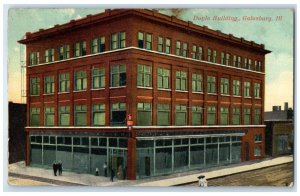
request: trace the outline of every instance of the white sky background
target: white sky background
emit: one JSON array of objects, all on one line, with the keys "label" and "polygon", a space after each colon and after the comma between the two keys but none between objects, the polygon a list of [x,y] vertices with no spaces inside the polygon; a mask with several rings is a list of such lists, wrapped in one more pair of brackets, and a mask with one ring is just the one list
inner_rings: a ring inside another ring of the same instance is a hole
[{"label": "white sky background", "polygon": [[[233,9],[217,9],[213,8],[199,9],[183,9],[180,13],[179,17],[184,20],[189,20],[201,26],[205,25],[212,29],[219,30],[225,33],[231,33],[235,36],[239,37],[243,37],[247,40],[252,40],[260,44],[265,44],[265,48],[273,52],[266,56],[266,81],[265,104],[265,110],[270,111],[273,105],[283,105],[284,102],[289,102],[289,106],[293,107],[293,44],[294,40],[293,35],[293,11],[290,9],[259,9],[255,8],[251,9],[248,7]],[[25,32],[34,32],[41,28],[48,28],[52,27],[56,24],[60,24],[65,23],[72,19],[77,19],[84,17],[88,14],[95,14],[103,11],[103,9],[77,9],[70,8],[68,9],[10,9],[8,19],[8,92],[10,101],[21,102],[20,75],[20,47],[16,40],[21,39]],[[269,22],[263,21],[246,21],[242,20],[243,16],[253,16],[272,17],[273,21]],[[214,16],[224,16],[237,17],[241,21],[235,22],[231,20],[221,21],[212,20]],[[210,17],[210,20],[200,21],[202,20],[195,20],[195,16],[200,17]],[[171,10],[160,10],[161,13],[171,15]],[[275,21],[276,16],[282,16],[282,21]]]}]

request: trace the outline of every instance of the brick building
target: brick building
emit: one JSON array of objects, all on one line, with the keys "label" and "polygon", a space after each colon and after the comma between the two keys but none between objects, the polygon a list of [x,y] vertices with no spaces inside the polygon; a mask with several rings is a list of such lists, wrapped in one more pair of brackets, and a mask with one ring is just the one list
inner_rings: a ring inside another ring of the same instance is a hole
[{"label": "brick building", "polygon": [[31,165],[50,166],[54,160],[62,160],[64,168],[74,171],[93,173],[96,168],[101,168],[105,162],[126,179],[135,179],[233,163],[243,161],[264,158],[264,121],[263,117],[264,107],[265,54],[270,52],[261,45],[217,31],[172,17],[161,14],[156,11],[139,9],[107,10],[103,13],[92,15],[44,30],[32,33],[26,33],[25,38],[19,42],[26,45],[27,63],[27,125],[26,129],[27,141],[26,163]]}]

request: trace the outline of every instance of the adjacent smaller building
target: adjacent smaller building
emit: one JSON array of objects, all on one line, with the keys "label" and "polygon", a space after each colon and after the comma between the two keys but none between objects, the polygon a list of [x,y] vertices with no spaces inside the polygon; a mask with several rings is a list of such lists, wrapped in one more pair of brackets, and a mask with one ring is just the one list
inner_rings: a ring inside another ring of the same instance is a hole
[{"label": "adjacent smaller building", "polygon": [[24,160],[25,158],[25,136],[26,116],[26,104],[17,103],[9,102],[9,154],[9,164]]},{"label": "adjacent smaller building", "polygon": [[293,112],[292,108],[288,108],[288,104],[286,101],[284,108],[284,110],[281,110],[281,106],[273,106],[273,110],[269,112],[265,112],[265,123],[266,127],[265,138],[266,138],[265,143],[265,151],[266,155],[272,156],[274,157],[286,154],[292,154],[293,152],[293,147],[294,141],[293,132],[294,128],[293,123]]}]

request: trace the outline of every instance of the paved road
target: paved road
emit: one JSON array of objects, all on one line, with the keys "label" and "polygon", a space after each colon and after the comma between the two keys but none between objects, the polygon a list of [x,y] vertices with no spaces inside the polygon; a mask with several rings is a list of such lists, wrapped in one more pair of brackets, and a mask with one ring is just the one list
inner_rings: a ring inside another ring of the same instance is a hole
[{"label": "paved road", "polygon": [[[290,184],[290,183],[294,181],[293,178],[293,163],[286,163],[288,164],[284,164],[266,168],[256,170],[232,175],[219,178],[211,179],[208,180],[208,186],[286,186]],[[186,184],[180,186],[198,186],[198,183],[192,183],[190,184]]]}]

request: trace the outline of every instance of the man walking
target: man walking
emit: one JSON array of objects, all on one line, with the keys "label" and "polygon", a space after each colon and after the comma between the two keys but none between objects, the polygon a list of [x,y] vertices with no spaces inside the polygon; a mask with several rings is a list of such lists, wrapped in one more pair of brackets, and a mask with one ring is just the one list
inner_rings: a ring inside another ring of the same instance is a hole
[{"label": "man walking", "polygon": [[54,160],[52,167],[53,167],[54,176],[57,176],[57,164]]},{"label": "man walking", "polygon": [[113,168],[111,170],[111,178],[110,179],[112,183],[113,181],[113,179],[115,175],[115,172]]},{"label": "man walking", "polygon": [[58,163],[58,169],[59,175],[62,175],[62,162],[60,160]]}]

